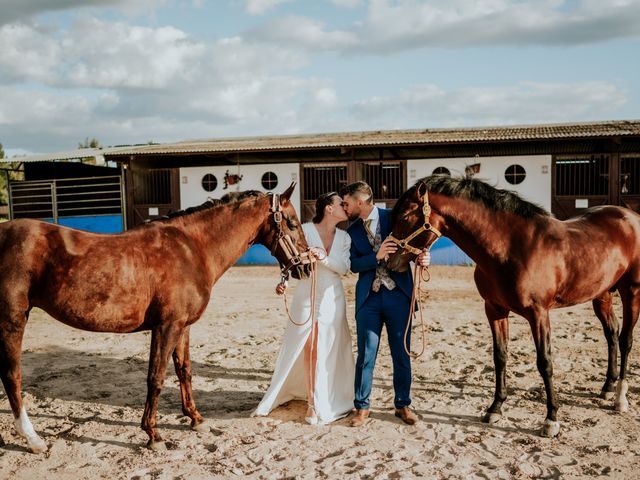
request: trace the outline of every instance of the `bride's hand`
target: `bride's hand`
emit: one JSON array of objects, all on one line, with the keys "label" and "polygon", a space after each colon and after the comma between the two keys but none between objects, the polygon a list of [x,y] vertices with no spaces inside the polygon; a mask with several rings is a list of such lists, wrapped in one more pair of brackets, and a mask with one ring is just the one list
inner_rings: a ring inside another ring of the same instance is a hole
[{"label": "bride's hand", "polygon": [[323,260],[326,256],[326,254],[323,249],[316,247],[310,247],[310,252],[315,258],[319,260]]},{"label": "bride's hand", "polygon": [[286,284],[282,283],[281,283],[279,284],[278,284],[275,290],[276,294],[281,295],[282,295],[285,293],[287,286],[286,288]]}]

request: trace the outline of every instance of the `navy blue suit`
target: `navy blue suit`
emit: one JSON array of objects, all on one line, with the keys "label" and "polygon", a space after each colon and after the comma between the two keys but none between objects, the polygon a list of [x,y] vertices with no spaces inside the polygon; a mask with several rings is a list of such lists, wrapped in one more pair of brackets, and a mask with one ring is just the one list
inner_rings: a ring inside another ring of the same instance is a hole
[{"label": "navy blue suit", "polygon": [[[373,372],[377,355],[382,326],[386,325],[393,365],[393,379],[395,394],[394,401],[396,409],[410,405],[411,368],[410,359],[404,348],[404,333],[410,309],[413,282],[410,269],[405,272],[391,272],[391,276],[397,287],[390,291],[382,285],[377,293],[372,291],[377,265],[376,255],[369,241],[362,219],[357,219],[347,230],[351,238],[350,258],[352,272],[360,274],[356,286],[356,318],[358,353],[356,364],[354,406],[359,409],[368,409],[373,379]],[[390,220],[391,210],[379,208],[379,217],[381,237],[383,241],[390,233]],[[407,339],[409,343],[410,331]]]}]

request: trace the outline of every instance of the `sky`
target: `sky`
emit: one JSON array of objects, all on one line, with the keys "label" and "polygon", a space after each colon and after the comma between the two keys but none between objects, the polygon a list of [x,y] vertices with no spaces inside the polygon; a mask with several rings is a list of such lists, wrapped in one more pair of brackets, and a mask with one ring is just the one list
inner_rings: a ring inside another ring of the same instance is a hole
[{"label": "sky", "polygon": [[9,156],[72,150],[87,138],[97,138],[102,146],[244,136],[378,130],[490,126],[634,119],[640,119],[640,0],[132,0],[0,0],[0,142]]}]

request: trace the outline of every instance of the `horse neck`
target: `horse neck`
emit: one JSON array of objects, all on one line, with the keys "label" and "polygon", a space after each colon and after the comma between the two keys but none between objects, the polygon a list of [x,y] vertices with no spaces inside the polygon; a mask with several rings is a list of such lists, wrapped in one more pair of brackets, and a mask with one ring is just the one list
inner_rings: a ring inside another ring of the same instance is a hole
[{"label": "horse neck", "polygon": [[491,210],[481,203],[458,197],[450,197],[437,194],[430,194],[429,198],[433,211],[438,214],[444,219],[443,234],[447,236],[479,265],[489,262],[497,262],[502,263],[508,259],[510,254],[510,247],[518,235],[518,231],[527,230],[526,219],[509,212],[498,212]]},{"label": "horse neck", "polygon": [[269,208],[268,200],[265,196],[206,210],[184,217],[183,223],[185,232],[201,245],[202,251],[205,252],[206,261],[214,282],[242,256],[257,239],[260,230],[268,214]]}]

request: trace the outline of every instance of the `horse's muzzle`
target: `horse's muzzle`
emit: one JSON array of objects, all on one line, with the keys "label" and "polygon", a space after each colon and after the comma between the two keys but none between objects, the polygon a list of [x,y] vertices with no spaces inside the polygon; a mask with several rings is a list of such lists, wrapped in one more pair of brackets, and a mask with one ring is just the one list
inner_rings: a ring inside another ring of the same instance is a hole
[{"label": "horse's muzzle", "polygon": [[307,250],[303,252],[299,251],[289,235],[283,235],[278,241],[278,246],[281,250],[284,256],[284,262],[281,262],[282,271],[282,275],[285,276],[289,274],[297,279],[305,279],[309,277],[316,260],[314,256]]}]

